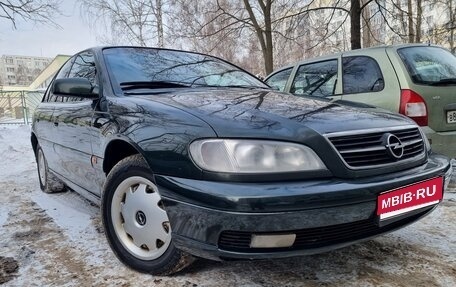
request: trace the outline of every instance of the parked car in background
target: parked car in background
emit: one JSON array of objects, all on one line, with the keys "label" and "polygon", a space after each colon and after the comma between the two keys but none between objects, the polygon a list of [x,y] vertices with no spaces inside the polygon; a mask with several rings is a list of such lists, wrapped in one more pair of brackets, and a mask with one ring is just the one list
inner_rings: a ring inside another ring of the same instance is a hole
[{"label": "parked car in background", "polygon": [[432,145],[433,150],[440,152],[454,158],[456,154],[456,57],[448,51],[438,46],[415,44],[384,46],[355,50],[318,58],[308,59],[280,69],[274,72],[264,80],[267,84],[281,91],[290,92],[298,96],[308,96],[326,98],[333,100],[345,100],[365,103],[403,114],[411,118],[422,127]]},{"label": "parked car in background", "polygon": [[40,186],[44,192],[58,192],[68,187],[101,206],[103,225],[107,239],[113,251],[122,262],[138,271],[164,275],[177,272],[192,262],[194,256],[217,260],[279,258],[316,253],[335,249],[403,227],[430,213],[443,198],[443,193],[450,179],[451,169],[448,158],[430,151],[430,147],[420,128],[410,119],[398,114],[373,108],[362,110],[352,106],[274,91],[249,73],[221,59],[201,54],[172,50],[137,47],[99,47],[76,54],[58,72],[35,111],[32,128],[31,143],[36,156]]}]

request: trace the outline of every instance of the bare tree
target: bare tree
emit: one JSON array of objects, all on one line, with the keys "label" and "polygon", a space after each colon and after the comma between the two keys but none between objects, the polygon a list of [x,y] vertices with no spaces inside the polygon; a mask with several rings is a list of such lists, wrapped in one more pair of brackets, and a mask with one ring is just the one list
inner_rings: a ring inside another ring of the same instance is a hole
[{"label": "bare tree", "polygon": [[[406,0],[403,6],[404,1],[394,0],[312,0],[308,1],[286,0],[263,0],[259,1],[249,0],[202,0],[197,3],[191,0],[176,0],[177,7],[181,7],[177,17],[185,20],[183,25],[177,24],[177,30],[176,37],[194,40],[198,38],[199,46],[212,47],[213,39],[219,46],[223,39],[223,47],[228,48],[232,45],[225,45],[229,36],[244,37],[254,37],[263,60],[264,71],[267,75],[273,70],[274,64],[282,62],[277,57],[294,55],[296,50],[308,52],[315,48],[320,47],[328,48],[328,43],[332,41],[331,46],[346,50],[345,40],[349,39],[351,49],[357,49],[362,47],[362,34],[366,46],[385,42],[384,36],[380,39],[380,34],[384,35],[388,32],[399,37],[399,42],[421,42],[422,10],[422,0]],[[238,54],[246,51],[234,40],[230,42],[236,46]],[[244,40],[252,48],[251,41],[246,38]],[[350,33],[345,32],[346,27],[345,22],[349,27]],[[302,23],[306,23],[310,30],[303,27]],[[371,19],[377,20],[375,24],[371,25]],[[381,18],[381,30],[377,25]],[[215,49],[209,50],[219,55]],[[172,23],[180,23],[179,19]]]},{"label": "bare tree", "polygon": [[450,43],[450,48],[452,52],[452,53],[456,53],[455,37],[456,23],[456,4],[453,0],[449,0],[447,5],[449,12],[449,21],[447,27],[450,31],[449,41]]},{"label": "bare tree", "polygon": [[10,21],[15,29],[17,28],[17,20],[21,19],[26,21],[30,21],[38,23],[49,24],[56,26],[58,26],[54,20],[55,15],[60,13],[59,6],[59,2],[56,0],[8,0],[6,1],[0,1],[0,18],[2,18]]},{"label": "bare tree", "polygon": [[[271,73],[274,67],[274,53],[276,44],[291,41],[299,42],[305,34],[290,28],[299,26],[311,12],[325,10],[349,12],[346,8],[337,5],[320,7],[314,4],[319,1],[285,0],[263,0],[259,1],[249,0],[236,0],[232,1],[216,0],[203,0],[197,2],[190,0],[177,0],[176,4],[181,7],[179,11],[184,12],[185,17],[180,13],[176,13],[180,19],[185,19],[185,25],[179,26],[178,31],[175,36],[188,39],[212,39],[220,34],[254,37],[261,53],[265,74]],[[216,23],[219,27],[213,31],[209,31],[208,27]],[[343,0],[331,0],[338,4]],[[332,33],[327,28],[326,35]],[[177,20],[172,23],[180,22]]]},{"label": "bare tree", "polygon": [[439,40],[448,42],[450,50],[454,53],[456,53],[456,41],[455,37],[456,23],[456,0],[434,0],[436,4],[441,5],[443,9],[443,15],[447,20],[440,26],[435,27],[439,35]]},{"label": "bare tree", "polygon": [[[411,11],[407,6],[407,11],[403,11],[408,20],[403,23],[402,31],[406,33],[407,37],[402,37],[403,42],[416,42],[427,41],[438,45],[442,45],[447,47],[455,53],[455,46],[454,31],[456,28],[456,12],[455,8],[456,4],[456,0],[432,0],[428,1],[416,0],[410,2],[412,7]],[[412,29],[410,29],[410,25],[412,25]]]},{"label": "bare tree", "polygon": [[407,12],[408,26],[408,41],[409,43],[413,43],[414,41],[414,32],[413,11],[413,7],[412,0],[408,0],[407,3]]},{"label": "bare tree", "polygon": [[[305,57],[320,55],[323,51],[330,52],[359,48],[390,41],[384,38],[386,33],[395,35],[392,42],[420,42],[423,37],[421,25],[425,24],[422,5],[426,5],[427,1],[417,0],[313,0],[306,1],[296,0],[113,0],[80,0],[90,18],[105,22],[115,40],[140,45],[170,45],[217,55],[239,64],[256,73],[269,74],[276,66]],[[435,1],[450,2],[450,21],[444,25],[447,37],[454,48],[454,8],[451,4],[453,0],[431,0]]]},{"label": "bare tree", "polygon": [[415,42],[417,43],[421,42],[421,38],[422,22],[423,13],[422,8],[422,0],[416,0],[416,10],[415,37]]},{"label": "bare tree", "polygon": [[361,17],[361,13],[362,9],[361,10],[360,0],[351,0],[350,15],[350,24],[351,46],[352,49],[357,49],[361,48],[361,39],[360,35],[361,31],[360,21]]},{"label": "bare tree", "polygon": [[79,0],[91,24],[97,25],[101,23],[108,28],[110,35],[103,41],[118,43],[127,42],[125,43],[143,46],[152,45],[164,46],[164,26],[163,13],[164,4],[162,0]]}]

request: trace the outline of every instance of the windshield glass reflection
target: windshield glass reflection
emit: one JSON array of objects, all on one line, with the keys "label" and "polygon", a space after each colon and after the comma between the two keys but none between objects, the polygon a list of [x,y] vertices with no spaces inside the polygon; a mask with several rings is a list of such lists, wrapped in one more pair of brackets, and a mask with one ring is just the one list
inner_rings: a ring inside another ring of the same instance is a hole
[{"label": "windshield glass reflection", "polygon": [[194,87],[208,86],[213,87],[253,87],[268,88],[266,85],[256,78],[242,70],[228,63],[216,58],[205,55],[198,54],[180,51],[163,50],[148,48],[124,48],[110,48],[103,51],[111,77],[114,81],[122,90],[143,89]]}]

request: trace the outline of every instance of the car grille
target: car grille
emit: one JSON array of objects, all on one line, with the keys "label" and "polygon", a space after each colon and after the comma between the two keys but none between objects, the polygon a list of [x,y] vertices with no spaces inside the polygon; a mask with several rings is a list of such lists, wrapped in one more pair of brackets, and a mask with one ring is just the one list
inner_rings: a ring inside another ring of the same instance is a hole
[{"label": "car grille", "polygon": [[[410,223],[416,220],[429,211],[427,210],[406,218],[381,227],[377,225],[374,219],[365,220],[342,224],[322,227],[312,228],[282,232],[271,232],[267,233],[257,232],[231,231],[223,231],[219,237],[218,248],[229,251],[245,252],[284,251],[306,249],[317,248],[358,240],[393,230]],[[265,234],[289,234],[291,233],[296,234],[296,238],[292,247],[282,248],[251,248],[250,245],[252,235],[256,234],[260,235]]]},{"label": "car grille", "polygon": [[[328,138],[348,166],[354,168],[367,168],[390,164],[408,160],[423,155],[425,149],[423,140],[420,132],[418,128],[407,128],[407,129],[376,132],[365,132],[361,134],[357,134],[338,136],[333,136],[329,135]],[[403,156],[399,159],[398,159],[389,154],[382,137],[388,133],[397,136],[404,146]]]}]

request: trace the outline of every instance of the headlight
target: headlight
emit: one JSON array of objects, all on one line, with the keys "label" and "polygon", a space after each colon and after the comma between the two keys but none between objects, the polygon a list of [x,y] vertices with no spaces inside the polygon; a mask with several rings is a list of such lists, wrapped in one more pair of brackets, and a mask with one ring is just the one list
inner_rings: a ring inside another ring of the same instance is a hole
[{"label": "headlight", "polygon": [[254,140],[216,139],[207,139],[193,142],[190,146],[190,153],[193,159],[198,166],[205,170],[217,172],[238,173],[273,173],[303,171],[325,170],[327,168],[313,150],[308,147],[302,145],[290,143],[272,141]]}]

